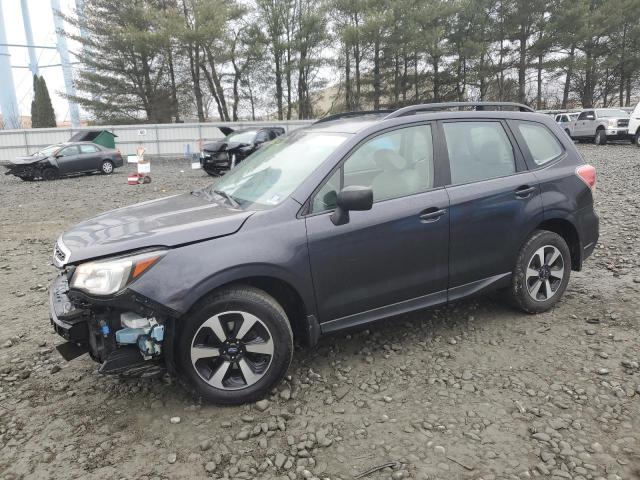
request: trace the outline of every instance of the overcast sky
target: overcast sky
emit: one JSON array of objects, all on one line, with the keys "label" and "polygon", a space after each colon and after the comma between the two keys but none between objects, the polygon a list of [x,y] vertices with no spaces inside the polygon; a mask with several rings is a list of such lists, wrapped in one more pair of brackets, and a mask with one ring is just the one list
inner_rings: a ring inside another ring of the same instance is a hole
[{"label": "overcast sky", "polygon": [[[56,37],[50,0],[27,0],[31,21],[35,45],[56,46]],[[26,44],[21,8],[19,0],[0,0],[4,15],[7,40],[10,44]],[[40,68],[40,74],[44,76],[51,96],[56,115],[59,121],[69,120],[68,103],[56,93],[65,90],[61,67]],[[31,72],[25,68],[13,68],[13,76],[16,89],[16,93],[21,115],[30,115],[30,107],[33,94]],[[9,47],[12,67],[21,66],[28,66],[29,62],[28,52],[26,48]],[[44,49],[37,49],[36,54],[40,66],[55,64],[59,64],[60,60],[56,50]],[[60,0],[61,9],[66,14],[71,14],[75,12],[75,0]],[[69,49],[73,51],[77,46],[68,40]],[[75,61],[72,55],[70,61]]]}]

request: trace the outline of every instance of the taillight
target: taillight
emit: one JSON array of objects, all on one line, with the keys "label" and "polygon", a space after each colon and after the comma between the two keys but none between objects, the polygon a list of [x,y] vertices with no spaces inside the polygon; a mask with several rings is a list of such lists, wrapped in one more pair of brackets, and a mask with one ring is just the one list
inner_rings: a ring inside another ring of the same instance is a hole
[{"label": "taillight", "polygon": [[596,178],[597,176],[595,167],[588,164],[586,164],[577,168],[576,171],[577,176],[583,181],[584,181],[587,186],[593,190],[596,184]]}]

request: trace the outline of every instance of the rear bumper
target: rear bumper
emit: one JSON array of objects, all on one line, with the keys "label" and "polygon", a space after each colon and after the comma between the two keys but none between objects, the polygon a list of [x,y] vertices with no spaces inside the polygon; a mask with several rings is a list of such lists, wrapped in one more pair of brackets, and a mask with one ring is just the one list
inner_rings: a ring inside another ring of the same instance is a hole
[{"label": "rear bumper", "polygon": [[597,244],[599,237],[599,218],[592,207],[585,207],[579,211],[577,217],[582,251],[581,252],[581,260],[584,261],[592,254]]}]

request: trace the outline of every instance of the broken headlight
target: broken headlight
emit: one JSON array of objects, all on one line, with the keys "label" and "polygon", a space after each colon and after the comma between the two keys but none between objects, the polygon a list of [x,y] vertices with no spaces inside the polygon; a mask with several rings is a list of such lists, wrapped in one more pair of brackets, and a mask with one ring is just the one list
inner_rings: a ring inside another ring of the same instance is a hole
[{"label": "broken headlight", "polygon": [[70,288],[80,290],[92,295],[101,296],[114,294],[118,292],[131,282],[137,278],[158,261],[167,252],[163,250],[157,250],[129,256],[89,262],[81,264],[76,268],[71,281]]}]

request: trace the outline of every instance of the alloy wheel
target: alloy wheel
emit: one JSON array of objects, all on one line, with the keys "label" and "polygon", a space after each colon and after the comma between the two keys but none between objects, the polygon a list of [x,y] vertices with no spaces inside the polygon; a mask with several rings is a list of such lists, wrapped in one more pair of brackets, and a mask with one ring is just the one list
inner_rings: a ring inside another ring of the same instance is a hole
[{"label": "alloy wheel", "polygon": [[253,314],[239,311],[227,311],[208,318],[198,329],[191,343],[191,363],[200,377],[213,387],[224,390],[238,390],[251,386],[260,380],[268,370],[274,355],[274,346],[271,333],[265,323]]},{"label": "alloy wheel", "polygon": [[108,174],[110,174],[113,170],[113,166],[111,162],[105,161],[102,165],[102,169],[103,173]]},{"label": "alloy wheel", "polygon": [[531,258],[526,269],[525,280],[527,290],[530,296],[536,301],[542,302],[548,300],[556,294],[564,278],[564,260],[560,251],[554,245],[545,245],[537,250]]}]

